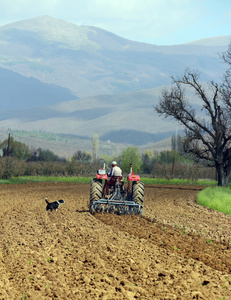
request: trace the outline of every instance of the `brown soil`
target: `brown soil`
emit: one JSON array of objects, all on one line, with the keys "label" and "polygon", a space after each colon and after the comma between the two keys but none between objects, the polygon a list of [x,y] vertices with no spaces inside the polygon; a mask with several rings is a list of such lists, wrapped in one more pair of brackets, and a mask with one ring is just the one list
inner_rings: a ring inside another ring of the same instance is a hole
[{"label": "brown soil", "polygon": [[[231,217],[200,206],[195,201],[200,188],[181,186],[145,186],[144,217],[132,216],[120,216],[109,214],[98,214],[92,215],[88,212],[89,184],[32,183],[23,185],[0,185],[1,218],[0,245],[0,299],[101,299],[105,300],[124,299],[231,299],[231,257],[230,240]],[[50,202],[60,199],[66,200],[56,213],[45,213],[45,196]]]}]

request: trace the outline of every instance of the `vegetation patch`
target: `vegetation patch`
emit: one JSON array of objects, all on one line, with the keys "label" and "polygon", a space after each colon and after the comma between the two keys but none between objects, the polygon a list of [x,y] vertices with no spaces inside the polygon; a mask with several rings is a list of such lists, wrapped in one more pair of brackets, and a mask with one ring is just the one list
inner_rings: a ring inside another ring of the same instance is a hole
[{"label": "vegetation patch", "polygon": [[52,176],[48,177],[44,176],[21,176],[19,177],[14,177],[8,180],[0,179],[0,184],[19,184],[31,182],[56,182],[75,183],[89,183],[89,185],[91,181],[91,177],[56,177]]},{"label": "vegetation patch", "polygon": [[231,215],[231,192],[230,188],[216,187],[209,187],[199,193],[197,199],[197,200],[199,204],[224,213]]},{"label": "vegetation patch", "polygon": [[217,185],[217,181],[213,180],[192,180],[173,178],[174,179],[158,178],[141,178],[141,179],[146,185],[151,184],[160,184],[179,185],[190,185],[209,186],[215,186]]},{"label": "vegetation patch", "polygon": [[[76,176],[65,176],[61,177],[57,176],[20,176],[18,177],[13,177],[9,179],[0,179],[0,184],[21,184],[29,182],[55,182],[76,183],[85,183],[90,184],[91,180],[92,177]],[[198,181],[191,180],[175,179],[155,178],[151,178],[141,177],[141,181],[143,181],[145,185],[156,185],[160,184],[167,185],[165,184],[174,185],[189,185],[210,186],[216,186],[217,182],[216,181],[206,180],[196,180]],[[127,179],[125,176],[124,179],[125,184],[127,183]]]}]

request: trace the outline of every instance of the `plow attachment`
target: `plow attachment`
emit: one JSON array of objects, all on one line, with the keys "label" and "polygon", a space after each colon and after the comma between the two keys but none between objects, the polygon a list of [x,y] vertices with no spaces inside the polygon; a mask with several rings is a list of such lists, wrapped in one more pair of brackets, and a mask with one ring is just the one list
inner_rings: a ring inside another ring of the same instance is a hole
[{"label": "plow attachment", "polygon": [[139,204],[134,203],[136,202],[125,200],[117,200],[109,199],[111,200],[105,199],[100,199],[98,200],[93,202],[93,203],[90,208],[90,213],[94,215],[94,212],[98,212],[113,213],[119,215],[140,215],[142,218],[142,206]]}]

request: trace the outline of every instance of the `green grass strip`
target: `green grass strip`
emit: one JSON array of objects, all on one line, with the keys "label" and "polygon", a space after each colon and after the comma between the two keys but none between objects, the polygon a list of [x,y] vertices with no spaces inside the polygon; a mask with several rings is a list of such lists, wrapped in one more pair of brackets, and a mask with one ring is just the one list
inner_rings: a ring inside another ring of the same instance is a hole
[{"label": "green grass strip", "polygon": [[51,177],[41,176],[19,176],[21,177],[17,177],[6,180],[2,179],[0,179],[0,184],[19,184],[31,182],[55,182],[74,183],[89,183],[89,185],[91,181],[91,177],[57,177],[49,176]]},{"label": "green grass strip", "polygon": [[[7,180],[3,179],[0,179],[0,184],[15,184],[31,182],[56,182],[77,183],[90,183],[91,181],[91,177],[83,177],[77,176],[69,177],[65,177],[43,176],[21,176],[19,177],[11,177],[13,178]],[[216,181],[206,180],[198,180],[176,179],[154,178],[150,178],[142,177],[139,179],[144,182],[145,185],[154,184],[176,185],[189,185],[210,186],[216,186],[217,182]],[[125,175],[124,180],[125,184],[127,183],[127,179]]]},{"label": "green grass strip", "polygon": [[198,195],[197,200],[199,204],[224,213],[231,215],[231,192],[230,188],[218,187],[209,187],[201,191]]},{"label": "green grass strip", "polygon": [[206,180],[195,180],[179,179],[175,179],[155,178],[141,178],[141,181],[143,181],[145,185],[146,184],[157,184],[176,185],[190,185],[209,186],[216,186],[217,184],[217,182],[216,181]]}]

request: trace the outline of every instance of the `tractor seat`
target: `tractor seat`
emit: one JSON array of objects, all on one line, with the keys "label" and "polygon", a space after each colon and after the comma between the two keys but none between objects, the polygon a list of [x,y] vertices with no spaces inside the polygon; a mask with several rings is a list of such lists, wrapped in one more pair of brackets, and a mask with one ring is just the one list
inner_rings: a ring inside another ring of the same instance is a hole
[{"label": "tractor seat", "polygon": [[113,183],[111,184],[115,183],[118,178],[119,180],[119,182],[123,182],[123,177],[121,176],[112,176],[110,179],[110,183]]}]

